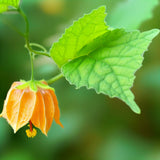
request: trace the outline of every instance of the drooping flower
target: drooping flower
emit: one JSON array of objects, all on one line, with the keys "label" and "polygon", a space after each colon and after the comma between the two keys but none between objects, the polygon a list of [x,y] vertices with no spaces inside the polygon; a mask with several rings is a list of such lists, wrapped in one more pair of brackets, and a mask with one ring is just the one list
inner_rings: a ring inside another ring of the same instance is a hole
[{"label": "drooping flower", "polygon": [[30,129],[26,130],[26,133],[28,137],[33,137],[35,136],[37,132],[32,126],[32,124],[36,127],[40,129],[46,136],[48,131],[49,130],[54,119],[55,119],[56,123],[63,127],[63,126],[60,121],[60,111],[58,106],[58,102],[53,88],[49,87],[45,81],[29,81],[27,82],[23,81],[19,81],[21,82],[14,82],[11,87],[7,95],[7,97],[5,101],[3,110],[0,117],[4,117],[6,119],[13,129],[15,134],[21,127],[22,127],[29,123],[29,125]]}]

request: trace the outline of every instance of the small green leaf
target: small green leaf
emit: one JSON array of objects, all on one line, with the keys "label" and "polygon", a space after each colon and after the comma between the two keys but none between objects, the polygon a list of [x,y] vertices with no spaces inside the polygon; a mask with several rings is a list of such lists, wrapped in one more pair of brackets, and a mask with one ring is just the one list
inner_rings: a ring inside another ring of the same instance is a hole
[{"label": "small green leaf", "polygon": [[74,24],[66,30],[64,34],[59,40],[57,43],[54,43],[50,51],[50,54],[51,56],[59,67],[60,67],[71,60],[72,60],[83,55],[78,54],[80,50],[94,39],[98,37],[106,32],[108,27],[105,23],[104,20],[106,16],[105,10],[107,9],[103,6],[101,7],[87,15],[86,15],[78,20],[79,21],[74,22]]},{"label": "small green leaf", "polygon": [[23,82],[25,83],[16,87],[18,89],[24,89],[28,87],[30,82]]},{"label": "small green leaf", "polygon": [[39,87],[45,89],[49,89],[55,91],[54,88],[50,87],[50,86],[43,83],[39,81],[37,83],[38,88]]},{"label": "small green leaf", "polygon": [[134,100],[134,96],[130,89],[133,85],[134,80],[135,78],[134,73],[142,66],[143,56],[144,51],[146,51],[153,38],[160,32],[156,29],[149,31],[141,33],[139,31],[127,32],[122,29],[117,29],[115,30],[109,31],[96,39],[91,43],[83,48],[79,53],[82,55],[84,55],[69,62],[62,67],[62,71],[66,79],[72,84],[76,85],[77,88],[85,86],[89,89],[91,88],[95,89],[97,93],[102,93],[110,96],[111,97],[115,97],[119,98],[127,104],[128,104],[131,109],[136,113],[140,113],[140,110]]},{"label": "small green leaf", "polygon": [[7,11],[9,6],[16,8],[20,7],[19,6],[20,0],[0,0],[0,13]]},{"label": "small green leaf", "polygon": [[30,89],[34,92],[37,92],[38,89],[36,83],[38,82],[34,81],[29,81],[29,85]]}]

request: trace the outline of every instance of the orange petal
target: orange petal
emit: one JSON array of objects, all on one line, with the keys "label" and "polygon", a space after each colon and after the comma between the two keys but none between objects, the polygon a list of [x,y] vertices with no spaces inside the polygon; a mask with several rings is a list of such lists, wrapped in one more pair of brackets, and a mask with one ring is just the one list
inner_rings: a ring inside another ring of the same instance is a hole
[{"label": "orange petal", "polygon": [[51,95],[48,90],[41,90],[41,92],[43,96],[45,106],[45,110],[46,122],[46,133],[47,133],[51,126],[53,121],[55,111],[54,107],[54,103]]},{"label": "orange petal", "polygon": [[39,89],[39,91],[37,93],[37,98],[38,96],[36,103],[34,112],[32,116],[31,121],[33,124],[34,125],[40,129],[41,129],[42,133],[44,133],[46,135],[52,124],[54,116],[54,103],[51,95],[48,90],[44,89]]},{"label": "orange petal", "polygon": [[[11,92],[14,95],[12,92],[12,90],[14,93],[13,88],[15,88],[16,86],[21,85],[21,82],[14,82],[11,87],[7,94],[6,100],[4,101],[4,107],[3,107],[3,110],[1,116],[7,119],[7,116],[6,116],[6,106],[7,106],[8,101],[12,97],[12,101],[14,101],[14,99],[16,99],[16,96],[18,97],[20,97],[21,94],[21,92],[18,93],[17,91],[15,96],[15,98],[13,96],[11,96]],[[14,102],[13,103],[14,103]]]},{"label": "orange petal", "polygon": [[9,124],[11,125],[15,132],[20,128],[27,124],[29,120],[30,120],[34,109],[36,98],[35,93],[31,91],[27,88],[23,90],[15,89],[13,89],[12,93],[11,93],[7,103],[6,109],[7,117]]},{"label": "orange petal", "polygon": [[47,135],[45,128],[46,128],[46,124],[45,111],[45,106],[43,97],[40,91],[39,90],[36,94],[36,101],[34,111],[32,115],[31,121],[33,124],[35,126],[40,129],[41,129],[42,133],[46,134]]},{"label": "orange petal", "polygon": [[64,127],[60,121],[60,112],[58,104],[58,101],[56,96],[53,90],[49,90],[49,91],[51,94],[54,102],[55,110],[55,114],[54,118],[57,124],[59,124],[63,129]]},{"label": "orange petal", "polygon": [[[15,109],[17,105],[19,105],[21,99],[22,93],[23,95],[23,90],[18,90],[14,88],[13,89],[11,88],[8,93],[7,96],[7,97],[4,104],[4,108],[2,114],[3,117],[6,118],[9,123],[10,123],[11,118],[10,114],[12,114],[15,106]],[[9,118],[7,115],[7,109],[8,110]]]},{"label": "orange petal", "polygon": [[14,82],[11,87],[11,89],[23,84],[23,82]]}]

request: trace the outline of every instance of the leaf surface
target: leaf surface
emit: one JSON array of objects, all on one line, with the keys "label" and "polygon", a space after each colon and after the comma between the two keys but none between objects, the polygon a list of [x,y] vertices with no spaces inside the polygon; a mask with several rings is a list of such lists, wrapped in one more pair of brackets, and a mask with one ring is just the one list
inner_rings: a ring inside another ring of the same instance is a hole
[{"label": "leaf surface", "polygon": [[123,29],[109,29],[104,20],[106,15],[105,12],[105,7],[100,7],[77,21],[69,28],[66,31],[62,37],[52,47],[50,51],[51,56],[59,67],[60,67],[65,77],[70,83],[75,85],[78,88],[85,86],[89,89],[91,88],[95,89],[97,93],[102,93],[111,97],[116,97],[120,99],[126,103],[135,113],[140,113],[140,109],[134,100],[134,96],[130,89],[133,85],[135,77],[135,72],[142,66],[143,58],[143,54],[147,49],[153,38],[160,32],[156,29],[141,33],[138,31],[134,31],[128,32]]},{"label": "leaf surface", "polygon": [[147,49],[152,40],[160,31],[156,29],[149,31],[141,33],[139,31],[127,32],[122,29],[117,29],[115,30],[109,31],[103,35],[97,38],[91,43],[83,48],[79,53],[84,55],[73,60],[69,62],[62,67],[62,71],[65,77],[70,83],[75,85],[78,88],[85,86],[89,89],[91,88],[95,89],[97,93],[102,93],[110,96],[111,97],[116,97],[120,99],[126,103],[135,113],[140,113],[140,110],[134,100],[134,96],[130,89],[133,85],[134,80],[135,78],[134,74],[142,65],[143,58],[143,54]]},{"label": "leaf surface", "polygon": [[59,40],[57,43],[54,43],[50,51],[50,54],[58,66],[60,67],[69,61],[75,58],[82,56],[78,54],[81,49],[86,45],[99,36],[103,34],[107,31],[108,25],[107,27],[104,21],[104,20],[106,16],[105,9],[107,9],[103,6],[101,7],[87,15],[86,15],[78,20],[79,21],[74,22],[74,24],[66,30],[64,34]]}]

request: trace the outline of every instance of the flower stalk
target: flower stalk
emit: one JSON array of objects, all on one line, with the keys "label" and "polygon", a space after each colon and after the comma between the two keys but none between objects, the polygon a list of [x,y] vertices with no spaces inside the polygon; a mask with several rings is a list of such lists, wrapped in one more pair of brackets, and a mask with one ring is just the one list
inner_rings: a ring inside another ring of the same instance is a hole
[{"label": "flower stalk", "polygon": [[63,74],[61,73],[56,76],[48,80],[47,81],[48,84],[51,84],[60,79],[63,78]]},{"label": "flower stalk", "polygon": [[[46,53],[47,51],[44,47],[38,44],[34,43],[30,43],[29,38],[29,22],[27,17],[23,11],[22,12],[21,8],[17,8],[19,9],[17,10],[19,13],[23,18],[25,22],[25,31],[24,36],[26,44],[25,47],[26,47],[28,51],[30,56],[31,68],[31,80],[34,81],[34,72],[33,57],[34,55],[32,54],[44,55],[50,57],[48,53]],[[37,51],[33,50],[31,46],[35,46],[42,49],[44,51],[40,52],[42,51]]]},{"label": "flower stalk", "polygon": [[[47,52],[46,48],[39,44],[35,43],[30,43],[29,36],[29,22],[27,17],[21,8],[19,7],[18,9],[14,9],[13,11],[17,11],[23,18],[25,22],[25,33],[21,33],[21,34],[25,39],[25,44],[26,42],[25,47],[26,47],[28,51],[30,56],[31,68],[31,81],[34,81],[34,65],[33,61],[34,57],[34,54],[41,55],[45,56],[50,57],[49,53]],[[49,85],[50,84],[51,84],[60,79],[64,76],[63,75],[62,73],[52,78],[47,81]],[[42,50],[43,51],[38,51],[33,49],[32,46],[35,47],[36,47]],[[12,11],[11,9],[10,11]]]}]

